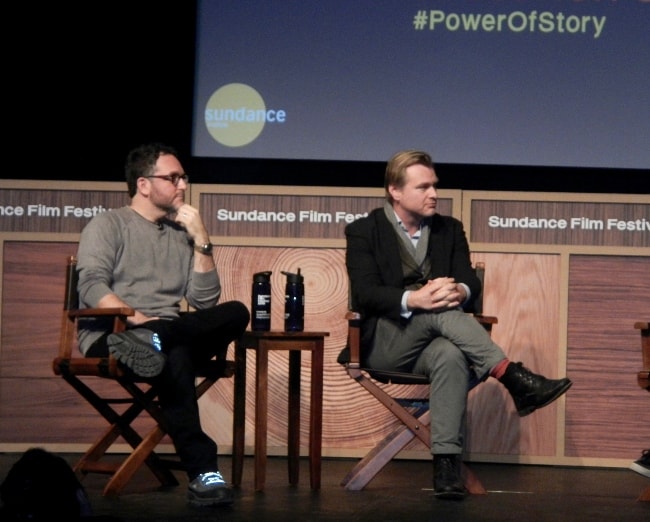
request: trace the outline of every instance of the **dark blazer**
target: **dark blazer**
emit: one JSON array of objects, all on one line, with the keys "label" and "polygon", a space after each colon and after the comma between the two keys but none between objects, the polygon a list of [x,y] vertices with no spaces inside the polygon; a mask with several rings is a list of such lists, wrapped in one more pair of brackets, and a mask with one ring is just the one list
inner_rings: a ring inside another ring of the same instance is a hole
[{"label": "dark blazer", "polygon": [[[352,308],[362,314],[362,343],[364,347],[370,346],[378,318],[383,316],[396,321],[400,321],[401,301],[404,290],[403,282],[404,278],[397,235],[382,208],[377,208],[366,217],[357,220],[346,226],[346,263],[350,285]],[[452,217],[435,214],[432,219],[428,249],[432,267],[432,278],[443,277],[453,277],[458,282],[466,284],[470,289],[473,298],[480,293],[481,285],[471,265],[469,247],[462,222]]]}]

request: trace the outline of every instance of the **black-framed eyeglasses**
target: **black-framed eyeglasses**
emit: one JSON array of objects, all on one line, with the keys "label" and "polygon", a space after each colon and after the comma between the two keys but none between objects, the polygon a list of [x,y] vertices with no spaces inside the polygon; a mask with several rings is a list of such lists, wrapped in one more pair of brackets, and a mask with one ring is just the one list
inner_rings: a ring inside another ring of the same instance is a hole
[{"label": "black-framed eyeglasses", "polygon": [[189,181],[189,176],[186,174],[180,175],[182,174],[173,174],[169,175],[156,175],[142,176],[148,178],[153,178],[162,179],[171,182],[174,186],[178,186],[178,183],[182,180],[187,184]]}]

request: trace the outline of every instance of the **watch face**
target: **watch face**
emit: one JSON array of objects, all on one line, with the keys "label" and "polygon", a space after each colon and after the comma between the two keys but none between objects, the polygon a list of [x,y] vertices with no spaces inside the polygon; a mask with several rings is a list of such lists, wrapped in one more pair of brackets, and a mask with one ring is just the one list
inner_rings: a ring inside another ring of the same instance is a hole
[{"label": "watch face", "polygon": [[199,253],[208,255],[212,253],[213,247],[214,246],[210,243],[206,243],[208,244],[195,244],[194,249]]}]

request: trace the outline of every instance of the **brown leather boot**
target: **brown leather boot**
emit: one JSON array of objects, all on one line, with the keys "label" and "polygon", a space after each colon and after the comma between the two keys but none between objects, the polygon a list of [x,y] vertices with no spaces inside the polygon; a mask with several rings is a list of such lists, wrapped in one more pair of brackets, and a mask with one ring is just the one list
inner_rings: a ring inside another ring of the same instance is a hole
[{"label": "brown leather boot", "polygon": [[517,363],[510,362],[505,373],[500,380],[509,391],[514,401],[518,414],[522,417],[528,415],[536,410],[549,404],[566,392],[572,386],[572,381],[567,378],[552,380],[536,374],[525,368],[521,362]]}]

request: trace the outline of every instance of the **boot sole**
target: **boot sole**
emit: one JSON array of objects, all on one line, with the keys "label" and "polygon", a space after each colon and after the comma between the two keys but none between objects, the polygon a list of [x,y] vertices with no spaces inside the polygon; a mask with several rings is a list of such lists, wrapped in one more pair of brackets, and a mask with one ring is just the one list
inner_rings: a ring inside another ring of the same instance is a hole
[{"label": "boot sole", "polygon": [[548,400],[542,404],[534,405],[529,406],[523,409],[518,411],[518,415],[521,417],[527,416],[535,411],[548,405],[553,402],[567,391],[571,387],[573,383],[569,380],[567,384],[562,387],[552,396]]},{"label": "boot sole", "polygon": [[434,495],[437,499],[450,500],[454,500],[458,501],[460,500],[464,500],[467,494],[466,492],[456,491],[449,491],[435,492],[434,490]]},{"label": "boot sole", "polygon": [[120,362],[129,368],[137,375],[141,377],[154,377],[160,374],[164,367],[166,360],[165,355],[157,351],[150,345],[140,339],[130,331],[126,331],[118,334],[112,334],[108,336],[107,341],[109,352]]}]

